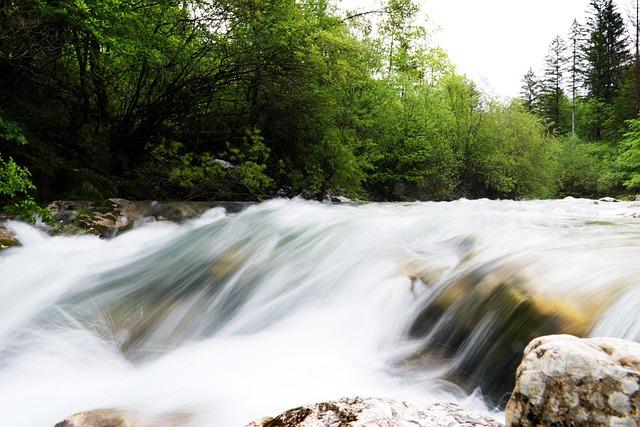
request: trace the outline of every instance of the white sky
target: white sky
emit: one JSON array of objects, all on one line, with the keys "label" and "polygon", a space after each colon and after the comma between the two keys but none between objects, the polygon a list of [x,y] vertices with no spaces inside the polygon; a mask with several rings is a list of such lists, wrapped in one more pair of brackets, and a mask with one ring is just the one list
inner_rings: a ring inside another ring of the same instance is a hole
[{"label": "white sky", "polygon": [[[444,48],[461,73],[465,74],[491,93],[500,97],[514,97],[519,95],[522,77],[531,66],[536,72],[540,70],[552,38],[558,34],[565,38],[573,19],[577,18],[582,24],[590,0],[416,0],[425,15],[426,27],[432,35],[433,43]],[[375,10],[377,2],[362,0],[336,0],[341,8],[352,10]],[[616,0],[625,19],[632,0]]]}]

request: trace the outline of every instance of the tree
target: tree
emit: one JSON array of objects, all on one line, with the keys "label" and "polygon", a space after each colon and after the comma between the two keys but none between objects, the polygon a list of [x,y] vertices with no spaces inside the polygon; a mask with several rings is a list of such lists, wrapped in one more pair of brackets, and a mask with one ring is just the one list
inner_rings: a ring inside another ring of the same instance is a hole
[{"label": "tree", "polygon": [[624,185],[628,190],[635,191],[640,190],[640,119],[628,121],[628,129],[621,144],[622,151],[617,160],[617,166],[623,173],[625,178]]},{"label": "tree", "polygon": [[574,19],[569,32],[570,51],[569,62],[569,69],[571,89],[571,105],[572,109],[571,122],[571,133],[574,138],[576,134],[576,117],[577,109],[578,89],[581,83],[581,77],[584,72],[583,54],[582,53],[585,40],[584,35],[584,28]]},{"label": "tree", "polygon": [[532,68],[530,68],[524,76],[522,80],[521,93],[521,98],[527,111],[532,112],[534,111],[537,105],[538,99],[538,91],[539,81]]},{"label": "tree", "polygon": [[640,113],[640,0],[635,0],[635,4],[633,8],[633,12],[630,17],[632,28],[634,35],[633,45],[634,53],[633,63],[634,69],[634,97],[635,117]]},{"label": "tree", "polygon": [[545,67],[543,79],[541,83],[540,96],[541,100],[540,105],[542,115],[549,125],[549,129],[553,132],[557,132],[561,130],[562,124],[562,113],[563,103],[565,96],[563,88],[565,71],[567,66],[567,57],[566,55],[567,47],[564,41],[560,36],[556,36],[550,45],[548,54],[545,59]]},{"label": "tree", "polygon": [[597,140],[602,136],[604,124],[610,119],[607,105],[613,102],[624,79],[629,57],[624,21],[613,0],[591,0],[591,9],[586,26],[588,37],[583,50],[587,65],[585,72],[585,78],[589,93],[593,100],[592,137]]}]

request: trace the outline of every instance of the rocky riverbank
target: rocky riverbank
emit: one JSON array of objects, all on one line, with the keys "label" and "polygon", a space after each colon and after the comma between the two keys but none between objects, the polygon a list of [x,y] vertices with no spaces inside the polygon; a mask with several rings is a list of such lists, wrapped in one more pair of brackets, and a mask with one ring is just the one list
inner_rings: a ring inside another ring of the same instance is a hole
[{"label": "rocky riverbank", "polygon": [[[106,238],[110,238],[145,222],[162,221],[169,221],[178,223],[198,217],[208,210],[214,208],[223,208],[230,213],[237,213],[254,204],[250,202],[184,202],[132,201],[115,198],[97,202],[91,201],[54,201],[48,207],[52,214],[53,224],[42,224],[38,226],[53,236],[60,235],[72,236],[77,235],[91,234]],[[0,223],[0,250],[20,244],[9,228]],[[10,219],[0,217],[0,221]]]},{"label": "rocky riverbank", "polygon": [[[640,343],[610,338],[580,339],[566,334],[536,338],[527,347],[516,376],[516,385],[505,411],[505,426],[638,426],[640,422]],[[499,419],[449,403],[418,405],[387,399],[354,397],[302,406],[252,422],[245,427],[397,427],[412,426],[425,427],[452,426],[475,427],[498,427],[504,425]],[[188,417],[171,415],[165,419],[143,420],[133,412],[125,411],[103,410],[77,414],[57,424],[56,427],[139,427],[188,425]]]}]

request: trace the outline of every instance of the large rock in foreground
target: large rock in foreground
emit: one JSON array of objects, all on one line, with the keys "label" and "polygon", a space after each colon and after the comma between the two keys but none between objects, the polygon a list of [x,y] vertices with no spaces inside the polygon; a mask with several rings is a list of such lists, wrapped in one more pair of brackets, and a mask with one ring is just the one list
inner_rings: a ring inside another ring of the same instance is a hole
[{"label": "large rock in foreground", "polygon": [[507,426],[530,426],[547,425],[566,426],[583,425],[640,426],[640,343],[611,338],[580,339],[566,334],[536,338],[527,347],[516,377],[516,385],[506,409]]},{"label": "large rock in foreground", "polygon": [[427,427],[450,426],[473,427],[498,427],[503,425],[494,419],[473,411],[466,410],[459,405],[446,403],[422,406],[415,406],[399,401],[385,399],[365,398],[346,398],[338,401],[320,403],[289,410],[274,418],[267,418],[251,423],[246,427],[362,427],[367,426],[390,427]]}]

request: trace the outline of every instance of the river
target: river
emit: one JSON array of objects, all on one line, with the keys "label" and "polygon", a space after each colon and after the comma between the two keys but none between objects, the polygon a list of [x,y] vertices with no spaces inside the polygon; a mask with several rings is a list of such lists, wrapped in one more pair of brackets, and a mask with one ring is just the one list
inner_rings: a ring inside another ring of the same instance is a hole
[{"label": "river", "polygon": [[547,333],[611,336],[640,340],[640,217],[640,203],[597,203],[589,200],[567,199],[558,201],[458,201],[446,203],[327,205],[299,200],[273,200],[231,215],[218,208],[182,225],[154,221],[105,241],[92,236],[52,237],[26,224],[7,222],[24,246],[0,251],[0,403],[3,427],[51,426],[72,413],[99,408],[129,408],[146,415],[183,413],[188,426],[238,426],[298,405],[356,395],[402,399],[418,403],[450,401],[497,415],[508,397],[519,355],[530,338]]}]

